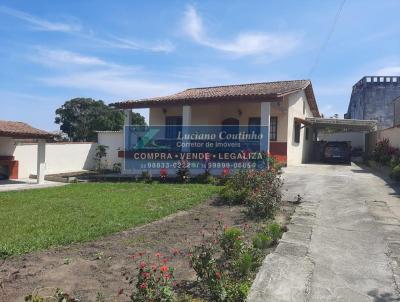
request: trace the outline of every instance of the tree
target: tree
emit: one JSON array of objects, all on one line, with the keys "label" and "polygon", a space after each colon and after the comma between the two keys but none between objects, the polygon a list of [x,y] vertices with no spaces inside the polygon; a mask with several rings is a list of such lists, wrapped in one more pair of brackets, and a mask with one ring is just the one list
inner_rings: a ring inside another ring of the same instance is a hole
[{"label": "tree", "polygon": [[[95,131],[106,131],[104,130],[118,131],[122,129],[124,121],[124,115],[122,111],[115,110],[110,108],[101,100],[97,101],[90,98],[75,98],[64,103],[61,107],[56,110],[55,124],[60,124],[60,130],[67,134],[72,141],[96,141],[97,136]],[[133,122],[140,125],[145,124],[144,117],[137,113],[135,113]]]}]

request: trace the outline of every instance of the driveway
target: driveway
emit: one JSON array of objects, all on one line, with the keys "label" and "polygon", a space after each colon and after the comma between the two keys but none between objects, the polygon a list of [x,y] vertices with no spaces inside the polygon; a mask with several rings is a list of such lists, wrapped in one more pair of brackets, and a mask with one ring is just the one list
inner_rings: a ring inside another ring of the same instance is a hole
[{"label": "driveway", "polygon": [[285,193],[287,198],[294,199],[298,193],[302,196],[304,202],[297,208],[287,232],[282,239],[275,252],[267,256],[252,288],[249,301],[399,301],[400,267],[400,205],[399,190],[369,170],[357,166],[327,165],[304,165],[296,167],[290,167],[285,170]]}]

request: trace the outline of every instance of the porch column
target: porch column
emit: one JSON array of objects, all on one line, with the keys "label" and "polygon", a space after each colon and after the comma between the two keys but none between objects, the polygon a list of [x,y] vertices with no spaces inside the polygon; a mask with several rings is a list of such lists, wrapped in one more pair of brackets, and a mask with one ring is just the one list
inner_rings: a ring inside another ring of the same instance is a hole
[{"label": "porch column", "polygon": [[[192,116],[191,107],[190,105],[186,105],[182,107],[182,135],[190,134],[190,129],[191,128],[187,127],[191,125],[191,118]],[[186,146],[183,146],[182,148],[182,152],[188,152],[190,151],[190,147]],[[185,144],[189,142],[190,141],[184,140],[181,142]]]},{"label": "porch column", "polygon": [[270,117],[270,103],[268,102],[263,102],[261,103],[260,114],[260,122],[262,138],[260,144],[260,151],[268,151],[270,150],[269,145],[270,138],[269,137]]},{"label": "porch column", "polygon": [[124,110],[124,116],[125,114],[124,122],[124,126],[129,126],[131,124],[132,120],[132,110],[130,109],[126,109],[128,110]]},{"label": "porch column", "polygon": [[46,141],[42,139],[41,138],[38,142],[37,153],[37,183],[40,184],[44,183],[45,173],[45,155]]}]

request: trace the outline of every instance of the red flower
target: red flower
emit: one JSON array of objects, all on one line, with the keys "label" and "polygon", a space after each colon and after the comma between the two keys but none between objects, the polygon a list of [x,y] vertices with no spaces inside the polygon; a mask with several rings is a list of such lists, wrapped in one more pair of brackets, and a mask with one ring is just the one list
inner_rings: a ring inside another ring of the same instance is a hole
[{"label": "red flower", "polygon": [[142,261],[141,261],[139,266],[140,266],[141,269],[145,268],[146,264]]},{"label": "red flower", "polygon": [[216,271],[215,276],[217,279],[221,279],[221,273],[219,272],[217,272]]},{"label": "red flower", "polygon": [[140,288],[143,289],[147,288],[147,286],[148,288],[147,283],[142,283],[141,285],[140,283]]},{"label": "red flower", "polygon": [[160,171],[160,176],[162,177],[166,177],[168,174],[168,172],[166,168],[161,168]]},{"label": "red flower", "polygon": [[230,169],[226,167],[223,169],[222,176],[226,177],[225,176],[229,175],[230,171]]},{"label": "red flower", "polygon": [[161,257],[161,253],[158,252],[154,255],[158,258],[160,258]]},{"label": "red flower", "polygon": [[167,267],[169,266],[164,266],[166,265],[160,267],[160,269],[161,272],[167,272],[169,268]]},{"label": "red flower", "polygon": [[163,258],[162,261],[163,263],[167,263],[168,261],[168,259],[167,258]]},{"label": "red flower", "polygon": [[171,278],[171,275],[169,274],[164,274],[164,276],[167,280]]}]

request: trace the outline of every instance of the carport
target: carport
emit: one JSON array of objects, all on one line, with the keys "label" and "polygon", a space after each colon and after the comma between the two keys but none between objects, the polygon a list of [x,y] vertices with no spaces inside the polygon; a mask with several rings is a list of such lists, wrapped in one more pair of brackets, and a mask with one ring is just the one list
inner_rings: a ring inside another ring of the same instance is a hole
[{"label": "carport", "polygon": [[23,122],[7,121],[0,121],[0,174],[3,174],[10,179],[18,179],[18,167],[19,169],[18,160],[14,158],[15,140],[27,140],[31,142],[37,142],[37,183],[43,184],[45,175],[46,141],[54,139],[54,135],[50,133],[33,127]]},{"label": "carport", "polygon": [[313,147],[309,156],[310,161],[320,161],[320,151],[323,141],[333,140],[336,141],[352,141],[357,137],[361,138],[359,145],[362,144],[362,149],[366,150],[367,142],[365,138],[366,134],[373,132],[377,130],[377,121],[371,120],[340,119],[333,118],[306,118],[305,120],[301,119],[295,119],[300,123],[311,128],[313,133]]}]

